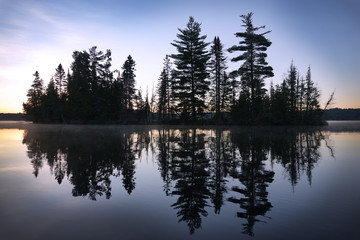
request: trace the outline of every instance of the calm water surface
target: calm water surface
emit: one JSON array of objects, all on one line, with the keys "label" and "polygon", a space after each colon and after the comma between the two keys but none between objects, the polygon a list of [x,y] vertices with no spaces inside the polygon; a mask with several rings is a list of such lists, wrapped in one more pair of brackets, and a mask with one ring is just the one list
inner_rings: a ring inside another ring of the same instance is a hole
[{"label": "calm water surface", "polygon": [[240,128],[232,127],[228,128],[113,126],[71,126],[37,125],[15,122],[0,122],[0,239],[359,239],[360,229],[360,122],[330,122],[329,126],[318,128]]}]

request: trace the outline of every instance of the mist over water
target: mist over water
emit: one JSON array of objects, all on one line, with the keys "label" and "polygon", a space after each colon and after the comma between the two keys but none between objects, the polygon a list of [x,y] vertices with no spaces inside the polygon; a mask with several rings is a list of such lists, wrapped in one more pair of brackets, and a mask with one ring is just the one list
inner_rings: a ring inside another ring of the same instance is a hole
[{"label": "mist over water", "polygon": [[46,239],[50,236],[55,239],[65,238],[112,239],[216,239],[220,238],[237,239],[353,239],[360,233],[357,228],[360,196],[360,189],[355,186],[360,180],[359,170],[360,122],[330,122],[327,127],[241,127],[129,126],[39,125],[15,122],[0,122],[0,224],[4,239]]}]

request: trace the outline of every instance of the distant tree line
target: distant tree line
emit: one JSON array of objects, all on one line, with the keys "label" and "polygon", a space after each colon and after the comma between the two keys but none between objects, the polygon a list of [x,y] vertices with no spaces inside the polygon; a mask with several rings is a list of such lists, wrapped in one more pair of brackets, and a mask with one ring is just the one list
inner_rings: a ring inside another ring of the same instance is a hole
[{"label": "distant tree line", "polygon": [[24,114],[18,113],[0,113],[0,121],[19,121],[24,120],[23,115]]},{"label": "distant tree line", "polygon": [[360,120],[360,109],[348,109],[332,108],[334,109],[329,109],[324,111],[323,119],[326,120]]},{"label": "distant tree line", "polygon": [[34,80],[27,94],[28,100],[22,105],[26,119],[36,122],[63,123],[141,123],[145,124],[153,122],[170,123],[246,124],[322,124],[322,111],[319,103],[320,91],[312,79],[310,66],[304,80],[292,62],[283,83],[273,86],[272,82],[269,92],[265,87],[265,80],[274,76],[273,69],[267,62],[267,48],[271,46],[271,41],[264,36],[271,31],[259,32],[266,26],[254,27],[252,21],[253,13],[241,15],[244,31],[235,33],[240,42],[226,50],[231,53],[239,53],[231,61],[241,63],[238,69],[229,72],[223,45],[217,35],[211,43],[205,41],[207,36],[201,34],[201,25],[191,17],[185,28],[178,31],[177,38],[172,44],[176,49],[176,53],[168,55],[165,58],[155,94],[153,93],[149,101],[148,91],[144,98],[141,89],[135,89],[135,62],[129,54],[120,70],[111,71],[111,51],[102,52],[93,47],[86,51],[74,51],[73,62],[67,74],[60,63],[54,74],[46,88],[37,70],[34,75]]}]

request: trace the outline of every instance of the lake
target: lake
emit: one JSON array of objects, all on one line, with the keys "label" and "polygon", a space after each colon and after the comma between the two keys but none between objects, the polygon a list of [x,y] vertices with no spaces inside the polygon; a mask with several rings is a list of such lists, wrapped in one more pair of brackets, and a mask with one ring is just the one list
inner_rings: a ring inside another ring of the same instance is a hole
[{"label": "lake", "polygon": [[312,239],[358,239],[360,234],[360,173],[360,122],[329,122],[329,126],[319,127],[210,127],[164,126],[84,126],[62,125],[38,125],[22,122],[0,122],[0,239]]}]

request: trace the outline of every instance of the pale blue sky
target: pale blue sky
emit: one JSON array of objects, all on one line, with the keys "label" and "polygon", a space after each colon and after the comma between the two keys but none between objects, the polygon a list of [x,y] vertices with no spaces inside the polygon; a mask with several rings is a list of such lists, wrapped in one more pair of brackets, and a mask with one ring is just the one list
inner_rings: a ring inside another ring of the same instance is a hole
[{"label": "pale blue sky", "polygon": [[[34,73],[37,69],[46,84],[60,62],[67,70],[72,62],[72,52],[76,50],[86,50],[96,45],[101,50],[112,49],[113,69],[120,69],[127,56],[131,54],[136,62],[137,85],[145,91],[147,86],[151,93],[152,85],[156,86],[165,55],[174,53],[175,49],[170,43],[175,39],[179,28],[184,28],[190,16],[194,16],[195,20],[202,23],[202,33],[207,35],[207,41],[211,42],[215,36],[219,36],[226,48],[238,43],[239,39],[234,36],[235,32],[243,31],[240,15],[254,11],[254,22],[255,26],[266,25],[266,30],[272,31],[267,37],[274,43],[268,50],[268,62],[274,69],[275,75],[272,79],[274,83],[280,83],[292,60],[304,76],[309,64],[312,68],[313,80],[317,82],[322,94],[322,104],[326,101],[331,92],[336,88],[336,101],[334,107],[360,107],[360,57],[360,2],[355,0],[335,1],[288,1],[284,0],[272,1],[260,0],[246,1],[236,0],[209,1],[201,0],[103,1],[36,1],[0,0],[0,112],[22,112],[22,102],[26,101],[26,93],[32,82]],[[229,63],[229,70],[237,68],[240,63]],[[237,54],[227,54],[229,59]]]}]

